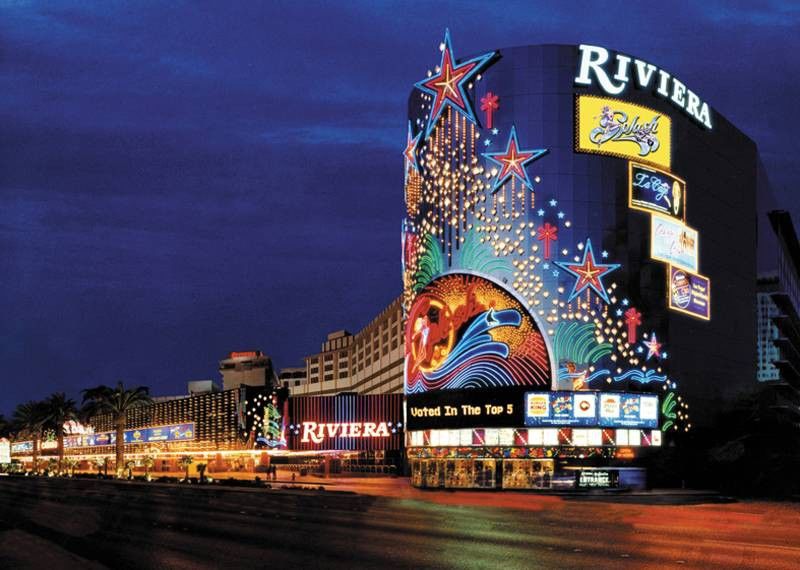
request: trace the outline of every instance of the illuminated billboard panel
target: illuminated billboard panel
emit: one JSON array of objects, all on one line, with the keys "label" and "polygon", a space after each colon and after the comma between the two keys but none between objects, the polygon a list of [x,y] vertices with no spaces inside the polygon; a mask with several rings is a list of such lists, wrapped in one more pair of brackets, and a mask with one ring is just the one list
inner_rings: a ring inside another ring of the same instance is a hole
[{"label": "illuminated billboard panel", "polygon": [[468,274],[449,274],[434,280],[417,295],[409,311],[405,334],[406,366],[406,393],[415,394],[429,391],[471,388],[492,388],[525,385],[550,386],[550,367],[548,351],[542,334],[526,308],[511,294],[487,279]]},{"label": "illuminated billboard panel", "polygon": [[673,266],[669,266],[667,287],[668,293],[668,305],[670,309],[705,320],[710,320],[710,281],[707,277]]},{"label": "illuminated billboard panel", "polygon": [[698,233],[695,229],[691,228],[676,220],[654,214],[651,218],[651,239],[650,244],[651,250],[650,254],[652,259],[664,262],[694,272],[698,271],[699,247]]},{"label": "illuminated billboard panel", "polygon": [[530,392],[525,394],[525,426],[585,426],[654,428],[658,426],[658,397],[654,395],[622,393],[588,392]]},{"label": "illuminated billboard panel", "polygon": [[598,154],[603,154],[650,163],[669,169],[671,165],[671,119],[662,113],[646,107],[626,102],[618,99],[581,95],[576,100],[576,120],[575,147],[577,151]]},{"label": "illuminated billboard panel", "polygon": [[686,207],[686,183],[681,179],[661,170],[632,162],[629,162],[629,181],[628,185],[629,197],[629,208],[658,213],[675,218],[681,221],[685,221]]}]

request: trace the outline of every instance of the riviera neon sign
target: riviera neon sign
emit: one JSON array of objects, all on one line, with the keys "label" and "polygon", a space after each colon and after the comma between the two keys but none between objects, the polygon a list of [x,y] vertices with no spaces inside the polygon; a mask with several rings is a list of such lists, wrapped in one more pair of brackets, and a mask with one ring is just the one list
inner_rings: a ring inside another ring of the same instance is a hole
[{"label": "riviera neon sign", "polygon": [[311,442],[319,444],[326,438],[344,437],[353,438],[382,437],[388,437],[391,435],[388,422],[364,422],[342,423],[319,423],[311,421],[307,422],[302,422],[302,435],[301,442],[306,443]]},{"label": "riviera neon sign", "polygon": [[594,77],[603,91],[615,96],[623,93],[632,77],[637,87],[644,89],[654,89],[656,94],[670,101],[708,129],[712,128],[709,106],[684,84],[667,72],[650,63],[617,53],[615,57],[616,63],[615,69],[607,72],[605,68],[610,59],[609,51],[602,47],[587,45],[579,45],[580,54],[578,72],[573,82],[578,85],[592,85]]}]

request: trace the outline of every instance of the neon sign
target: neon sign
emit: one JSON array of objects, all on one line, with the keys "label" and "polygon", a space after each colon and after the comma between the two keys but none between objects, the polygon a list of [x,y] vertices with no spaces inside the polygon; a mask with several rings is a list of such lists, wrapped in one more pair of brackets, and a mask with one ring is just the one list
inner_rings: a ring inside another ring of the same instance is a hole
[{"label": "neon sign", "polygon": [[651,215],[651,250],[650,255],[652,259],[678,266],[689,271],[698,271],[699,259],[698,232],[677,220],[657,215]]},{"label": "neon sign", "polygon": [[710,281],[707,277],[671,266],[668,272],[668,305],[670,309],[705,320],[710,320]]},{"label": "neon sign", "polygon": [[[589,86],[593,84],[593,77],[604,92],[615,96],[623,93],[632,77],[639,89],[655,89],[655,93],[661,97],[667,99],[695,120],[710,130],[712,127],[709,106],[682,82],[665,71],[647,62],[617,53],[615,57],[616,64],[613,77],[606,69],[610,59],[609,51],[601,47],[588,45],[579,45],[580,55],[577,75],[574,79],[574,84]],[[654,81],[657,74],[658,79]]]},{"label": "neon sign", "polygon": [[629,166],[629,208],[663,214],[685,222],[686,186],[685,182],[669,173],[656,169],[631,162]]},{"label": "neon sign", "polygon": [[388,422],[363,422],[341,423],[319,423],[311,421],[302,422],[302,435],[301,442],[306,443],[311,442],[319,444],[326,438],[362,438],[389,437],[391,433]]},{"label": "neon sign", "polygon": [[576,100],[576,134],[575,147],[577,151],[607,155],[647,162],[666,168],[671,167],[671,117],[647,107],[615,99],[585,95],[581,95]]},{"label": "neon sign", "polygon": [[259,356],[259,351],[233,351],[235,352],[230,352],[229,357],[230,359],[243,358],[255,358]]}]

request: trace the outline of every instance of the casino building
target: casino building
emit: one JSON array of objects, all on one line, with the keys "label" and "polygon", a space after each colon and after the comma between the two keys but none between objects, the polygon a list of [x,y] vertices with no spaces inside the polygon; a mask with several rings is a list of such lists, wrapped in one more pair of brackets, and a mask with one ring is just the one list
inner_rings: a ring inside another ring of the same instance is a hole
[{"label": "casino building", "polygon": [[407,145],[404,153],[406,216],[403,222],[403,256],[407,452],[414,485],[422,487],[543,488],[558,486],[641,486],[640,460],[710,420],[739,392],[754,385],[756,193],[765,180],[758,176],[757,146],[672,73],[648,61],[595,46],[550,45],[515,47],[457,59],[449,33],[409,96]]}]

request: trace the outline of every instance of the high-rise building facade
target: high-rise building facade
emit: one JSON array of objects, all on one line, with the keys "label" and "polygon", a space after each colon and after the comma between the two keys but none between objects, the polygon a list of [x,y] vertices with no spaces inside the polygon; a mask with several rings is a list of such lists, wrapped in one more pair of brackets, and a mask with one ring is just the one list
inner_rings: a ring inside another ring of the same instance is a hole
[{"label": "high-rise building facade", "polygon": [[403,227],[404,304],[407,310],[405,376],[409,454],[415,485],[537,487],[549,485],[560,471],[636,458],[668,437],[706,421],[742,390],[755,385],[755,217],[758,159],[756,146],[679,78],[651,62],[596,46],[532,46],[503,49],[457,60],[448,33],[434,62],[410,94],[405,167],[406,216]]},{"label": "high-rise building facade", "polygon": [[772,275],[760,277],[758,281],[757,311],[758,327],[757,333],[758,367],[757,377],[759,381],[779,381],[786,382],[796,388],[800,388],[800,245],[793,222],[789,213],[785,211],[774,210],[766,214],[773,234],[771,238],[774,245],[771,249],[776,270]]},{"label": "high-rise building facade", "polygon": [[757,321],[757,380],[761,382],[780,381],[780,373],[774,363],[780,359],[780,353],[775,343],[779,336],[779,331],[773,320],[780,315],[780,311],[772,298],[772,294],[779,291],[778,287],[779,283],[777,276],[772,277],[759,277],[757,283],[757,295],[756,299]]},{"label": "high-rise building facade", "polygon": [[223,390],[237,389],[240,385],[259,387],[272,387],[277,385],[277,378],[270,358],[258,350],[230,352],[227,358],[220,361],[219,368],[223,381]]},{"label": "high-rise building facade", "polygon": [[356,392],[362,394],[376,394],[403,393],[403,345],[404,323],[401,298],[397,298],[355,335],[343,330],[331,333],[321,347],[321,352],[305,357],[307,382],[292,391],[297,395],[332,395],[342,392]]}]

